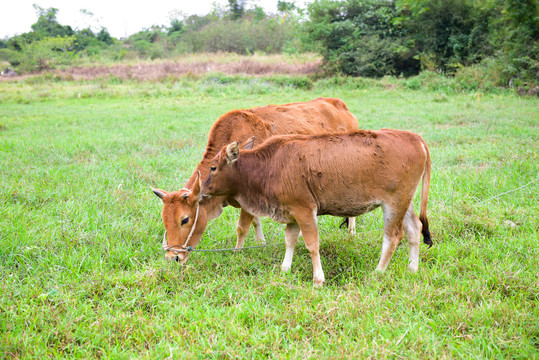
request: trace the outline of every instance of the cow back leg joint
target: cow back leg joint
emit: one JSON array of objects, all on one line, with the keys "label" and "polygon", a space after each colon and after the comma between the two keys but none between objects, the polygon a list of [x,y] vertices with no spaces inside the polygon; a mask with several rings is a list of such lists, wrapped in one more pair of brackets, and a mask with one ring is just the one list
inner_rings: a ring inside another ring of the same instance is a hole
[{"label": "cow back leg joint", "polygon": [[422,225],[414,210],[412,202],[405,216],[403,224],[404,230],[409,246],[409,260],[408,269],[413,272],[416,272],[418,269],[419,257],[419,251],[420,237]]},{"label": "cow back leg joint", "polygon": [[382,248],[380,261],[377,267],[378,272],[386,269],[392,257],[394,252],[403,236],[403,225],[404,211],[401,215],[400,211],[389,208],[389,206],[383,206],[384,226],[384,231]]}]

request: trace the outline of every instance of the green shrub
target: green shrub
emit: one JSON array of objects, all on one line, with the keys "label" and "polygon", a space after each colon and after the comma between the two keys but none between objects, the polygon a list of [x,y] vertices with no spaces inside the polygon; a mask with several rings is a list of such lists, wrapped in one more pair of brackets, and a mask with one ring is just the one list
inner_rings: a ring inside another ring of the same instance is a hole
[{"label": "green shrub", "polygon": [[4,48],[0,49],[0,61],[5,61],[9,62],[10,65],[16,67],[20,64],[21,60],[21,56],[20,52],[18,52],[12,49],[7,48]]},{"label": "green shrub", "polygon": [[313,89],[314,83],[309,77],[305,76],[273,76],[269,78],[270,82],[271,82],[280,86],[290,86],[297,89],[308,90]]},{"label": "green shrub", "polygon": [[411,78],[406,80],[405,85],[408,88],[413,90],[417,90],[421,88],[421,80],[417,77],[413,77]]},{"label": "green shrub", "polygon": [[337,76],[326,77],[317,80],[315,86],[318,89],[332,89],[336,87],[344,89],[352,90],[365,89],[369,87],[377,87],[379,83],[375,80],[366,78],[357,77],[341,76],[337,75]]},{"label": "green shrub", "polygon": [[414,44],[417,53],[422,62],[422,67],[431,70],[439,70],[452,73],[462,65],[470,65],[493,53],[493,49],[488,40],[489,28],[489,23],[494,15],[492,7],[473,0],[401,0],[397,2],[399,10],[399,21],[407,30],[407,35]]},{"label": "green shrub", "polygon": [[276,18],[269,18],[262,21],[254,21],[247,19],[239,21],[234,21],[223,19],[212,22],[196,31],[189,31],[184,34],[177,48],[185,49],[190,52],[229,52],[241,54],[251,54],[258,51],[266,53],[277,53],[281,52],[285,44],[293,38],[292,28],[291,24],[279,22]]},{"label": "green shrub", "polygon": [[303,26],[308,35],[304,41],[311,42],[318,42],[325,61],[327,71],[354,76],[381,77],[385,75],[413,74],[419,71],[419,61],[414,58],[412,44],[407,41],[404,30],[396,23],[398,13],[395,4],[390,1],[362,0],[350,0],[339,2],[327,0],[316,0],[307,8],[311,19]]},{"label": "green shrub", "polygon": [[454,79],[450,78],[439,72],[425,70],[420,73],[416,78],[420,81],[422,87],[427,89],[431,91],[442,91],[448,93],[454,92]]},{"label": "green shrub", "polygon": [[23,44],[19,57],[14,58],[14,60],[17,64],[12,63],[12,65],[17,66],[17,69],[26,72],[38,71],[46,69],[53,69],[60,65],[67,64],[73,59],[74,55],[73,49],[75,42],[75,36],[70,36],[68,37],[46,37],[38,41]]}]

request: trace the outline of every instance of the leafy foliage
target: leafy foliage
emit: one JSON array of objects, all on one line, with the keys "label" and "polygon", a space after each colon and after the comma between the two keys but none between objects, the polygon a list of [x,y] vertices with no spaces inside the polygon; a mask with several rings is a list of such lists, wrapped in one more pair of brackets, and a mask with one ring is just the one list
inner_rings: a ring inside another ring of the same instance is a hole
[{"label": "leafy foliage", "polygon": [[486,56],[492,55],[493,50],[488,41],[489,29],[489,21],[492,21],[494,15],[491,8],[479,6],[477,1],[451,0],[400,0],[399,5],[400,15],[399,22],[408,29],[411,38],[415,44],[419,56],[422,60],[422,66],[431,70],[454,71],[460,65],[467,66],[477,62]]},{"label": "leafy foliage", "polygon": [[73,36],[65,37],[46,37],[38,41],[24,44],[22,50],[16,59],[18,60],[18,68],[26,72],[37,71],[54,68],[58,65],[63,64],[67,64],[74,55],[73,51],[75,44],[75,37]]},{"label": "leafy foliage", "polygon": [[277,53],[282,51],[283,47],[292,37],[291,27],[289,24],[280,22],[277,18],[271,18],[261,21],[254,21],[249,19],[245,19],[241,21],[233,21],[225,19],[213,22],[196,32],[188,32],[184,38],[184,43],[187,51],[194,52],[232,52],[240,54],[254,53],[256,51],[261,51],[267,53]]},{"label": "leafy foliage", "polygon": [[310,21],[305,24],[305,30],[308,34],[308,41],[320,43],[320,50],[329,68],[347,75],[378,77],[389,74],[412,73],[417,72],[419,65],[418,61],[414,59],[411,45],[404,36],[405,31],[396,24],[397,8],[393,3],[388,1],[360,0],[349,0],[341,2],[326,0],[317,0],[309,8]]},{"label": "leafy foliage", "polygon": [[[205,15],[184,16],[179,11],[168,26],[160,25],[141,30],[125,39],[115,40],[104,27],[96,33],[92,28],[74,29],[57,21],[58,9],[34,6],[39,18],[30,32],[0,41],[0,58],[23,72],[29,69],[51,68],[77,58],[106,59],[110,60],[167,58],[190,52],[230,52],[238,54],[318,52],[323,56],[325,73],[353,76],[380,77],[388,75],[415,75],[424,70],[458,76],[478,74],[489,79],[480,81],[494,86],[535,87],[539,79],[539,4],[534,0],[315,0],[305,9],[298,7],[294,1],[277,0],[277,14],[266,14],[260,6],[251,4],[248,0],[229,0],[224,8],[214,4],[212,11]],[[20,66],[24,61],[23,51],[33,47],[47,48],[47,41],[37,44],[47,38],[63,39],[67,37],[76,39],[69,49],[71,54],[58,62],[58,51],[41,51],[57,58],[40,62],[45,65]]]},{"label": "leafy foliage", "polygon": [[398,74],[414,74],[423,69],[455,74],[460,68],[483,62],[490,62],[494,57],[505,75],[497,78],[499,85],[507,85],[511,77],[534,82],[538,81],[539,29],[538,5],[536,1],[500,0],[486,2],[478,0],[349,0],[343,1],[317,0],[307,7],[310,18],[304,28],[307,35],[304,39],[307,43],[316,43],[325,60],[327,69],[348,75],[375,76]]},{"label": "leafy foliage", "polygon": [[0,55],[2,59],[6,60],[20,71],[25,72],[38,71],[46,69],[51,69],[63,64],[69,64],[78,54],[85,55],[94,55],[99,54],[101,50],[113,44],[114,40],[104,27],[96,34],[89,28],[76,31],[67,25],[60,25],[56,17],[59,9],[53,8],[44,9],[34,4],[38,17],[37,22],[31,26],[33,32],[25,33],[12,37],[5,42],[5,48]]},{"label": "leafy foliage", "polygon": [[72,36],[74,33],[73,29],[69,26],[64,26],[58,23],[56,16],[58,12],[58,8],[51,8],[45,9],[38,6],[34,3],[34,7],[38,15],[38,19],[36,23],[30,26],[35,34],[36,34],[38,38],[51,37],[57,37]]},{"label": "leafy foliage", "polygon": [[531,81],[537,83],[539,79],[539,7],[538,1],[528,0],[499,0],[494,3],[500,16],[493,21],[491,41],[497,45],[498,52],[497,61],[502,68],[501,71],[505,83],[511,82],[515,79],[519,82]]}]

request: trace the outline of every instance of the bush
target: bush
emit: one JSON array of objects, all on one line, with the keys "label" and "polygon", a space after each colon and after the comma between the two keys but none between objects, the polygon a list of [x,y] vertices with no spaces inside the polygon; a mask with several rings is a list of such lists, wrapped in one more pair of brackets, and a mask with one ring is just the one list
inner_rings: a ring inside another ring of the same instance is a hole
[{"label": "bush", "polygon": [[470,65],[493,53],[493,49],[488,40],[489,28],[489,22],[494,17],[492,8],[472,0],[399,0],[398,4],[399,12],[399,22],[408,29],[408,35],[415,45],[417,53],[422,61],[422,67],[431,70],[439,70],[452,73],[462,65]]},{"label": "bush", "polygon": [[73,50],[75,43],[75,36],[67,37],[46,37],[41,40],[21,45],[23,50],[12,59],[16,62],[9,61],[13,66],[17,66],[17,69],[26,72],[38,71],[46,69],[53,69],[60,65],[70,63],[74,56]]},{"label": "bush", "polygon": [[306,23],[304,28],[308,35],[305,40],[309,42],[319,42],[322,54],[328,71],[354,76],[381,77],[385,75],[414,74],[419,71],[419,61],[414,58],[411,44],[406,39],[404,30],[396,22],[398,12],[394,3],[389,1],[363,0],[350,0],[339,2],[327,0],[317,0],[309,6],[310,21]]},{"label": "bush", "polygon": [[270,18],[260,21],[254,21],[247,19],[239,21],[235,21],[223,19],[212,22],[196,31],[189,31],[183,34],[182,39],[177,47],[182,48],[190,52],[230,52],[240,54],[251,54],[258,51],[266,53],[277,53],[281,52],[285,44],[293,38],[292,25],[280,22],[274,18]]},{"label": "bush", "polygon": [[21,54],[18,52],[14,50],[7,48],[4,48],[0,49],[0,61],[8,61],[11,66],[16,67],[20,64],[21,60]]}]

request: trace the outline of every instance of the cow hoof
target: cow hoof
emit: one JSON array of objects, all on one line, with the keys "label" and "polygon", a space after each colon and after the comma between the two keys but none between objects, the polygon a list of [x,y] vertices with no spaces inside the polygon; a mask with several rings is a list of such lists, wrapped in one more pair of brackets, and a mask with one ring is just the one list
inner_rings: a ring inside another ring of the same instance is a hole
[{"label": "cow hoof", "polygon": [[410,272],[415,273],[418,271],[418,267],[416,263],[415,266],[413,264],[409,264],[411,265],[407,265],[409,266],[407,267]]},{"label": "cow hoof", "polygon": [[316,288],[320,288],[322,287],[324,282],[325,282],[325,277],[323,273],[319,274],[318,274],[313,277],[313,286]]}]

